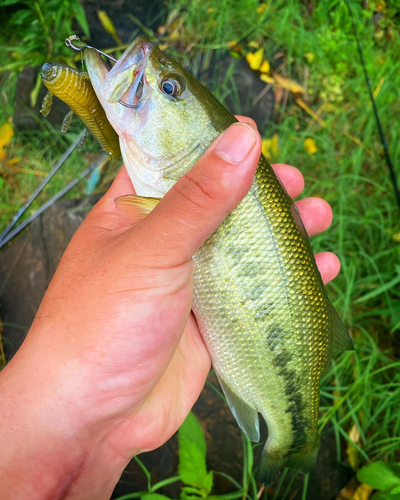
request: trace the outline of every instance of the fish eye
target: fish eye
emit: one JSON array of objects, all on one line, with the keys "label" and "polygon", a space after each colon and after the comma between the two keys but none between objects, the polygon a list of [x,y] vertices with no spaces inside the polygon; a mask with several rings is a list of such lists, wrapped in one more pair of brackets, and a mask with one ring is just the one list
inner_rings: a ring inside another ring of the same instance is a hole
[{"label": "fish eye", "polygon": [[182,87],[179,81],[174,78],[168,77],[166,77],[162,79],[160,86],[162,92],[167,95],[174,97],[176,97],[180,95],[182,90]]}]

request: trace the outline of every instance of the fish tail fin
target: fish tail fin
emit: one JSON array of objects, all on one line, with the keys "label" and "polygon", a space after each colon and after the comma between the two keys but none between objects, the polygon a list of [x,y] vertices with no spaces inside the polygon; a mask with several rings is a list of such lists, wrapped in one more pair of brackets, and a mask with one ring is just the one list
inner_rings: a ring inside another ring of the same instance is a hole
[{"label": "fish tail fin", "polygon": [[267,442],[263,450],[259,466],[258,476],[264,486],[270,486],[274,481],[277,475],[286,463],[287,456],[284,454],[268,450],[268,444]]},{"label": "fish tail fin", "polygon": [[314,468],[316,464],[318,454],[320,447],[320,439],[319,434],[315,441],[311,444],[303,447],[295,452],[292,452],[287,455],[286,465],[304,474],[310,473]]},{"label": "fish tail fin", "polygon": [[267,441],[262,454],[259,469],[259,478],[265,486],[271,485],[282,468],[286,466],[305,474],[309,473],[315,466],[320,446],[320,437],[317,435],[317,439],[311,444],[303,447],[295,451],[283,452],[279,452],[269,448]]}]

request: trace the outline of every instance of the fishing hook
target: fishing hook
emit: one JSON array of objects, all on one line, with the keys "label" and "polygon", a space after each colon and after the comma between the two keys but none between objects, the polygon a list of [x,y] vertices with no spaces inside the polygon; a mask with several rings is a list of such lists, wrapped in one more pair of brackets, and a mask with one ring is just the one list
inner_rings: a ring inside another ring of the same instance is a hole
[{"label": "fishing hook", "polygon": [[66,46],[78,52],[81,52],[87,49],[93,49],[102,55],[115,63],[117,60],[111,56],[92,46],[86,45],[84,45],[80,47],[78,47],[72,43],[72,39],[77,39],[73,34],[72,36],[65,39],[65,42]]},{"label": "fishing hook", "polygon": [[[86,45],[84,45],[80,47],[78,47],[72,43],[72,39],[76,39],[73,34],[71,37],[65,39],[65,44],[70,48],[78,52],[81,52],[87,49],[92,49],[99,53],[101,55],[114,62],[114,64],[117,60],[111,56],[92,46]],[[138,109],[139,107],[139,103],[134,104],[130,104],[123,101],[124,100],[120,100],[117,102],[128,108],[134,109]]]}]

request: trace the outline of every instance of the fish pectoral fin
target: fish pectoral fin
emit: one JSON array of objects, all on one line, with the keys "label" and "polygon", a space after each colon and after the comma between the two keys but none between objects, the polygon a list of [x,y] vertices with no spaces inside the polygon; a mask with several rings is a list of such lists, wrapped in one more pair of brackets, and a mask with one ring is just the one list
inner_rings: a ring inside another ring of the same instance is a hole
[{"label": "fish pectoral fin", "polygon": [[229,406],[239,426],[250,440],[257,443],[260,439],[259,421],[258,412],[246,403],[238,396],[234,393],[216,372],[215,372],[222,389],[227,400]]},{"label": "fish pectoral fin", "polygon": [[117,208],[123,217],[126,222],[131,225],[137,223],[148,215],[157,205],[160,200],[159,198],[145,197],[140,196],[136,195],[127,195],[118,197],[114,200]]},{"label": "fish pectoral fin", "polygon": [[351,338],[346,327],[342,322],[333,306],[330,303],[330,319],[332,331],[332,355],[337,356],[341,354],[347,350],[354,350],[354,346]]}]

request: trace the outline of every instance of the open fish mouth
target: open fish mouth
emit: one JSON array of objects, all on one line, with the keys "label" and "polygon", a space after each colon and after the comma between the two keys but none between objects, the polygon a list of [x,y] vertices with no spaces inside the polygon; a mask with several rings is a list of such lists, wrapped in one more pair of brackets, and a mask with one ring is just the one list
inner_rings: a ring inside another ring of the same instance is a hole
[{"label": "open fish mouth", "polygon": [[120,101],[119,102],[129,108],[140,109],[143,104],[143,99],[146,93],[147,83],[145,73],[146,66],[149,54],[153,45],[147,39],[138,38],[116,63],[108,73],[99,90],[105,100],[111,103]]}]

